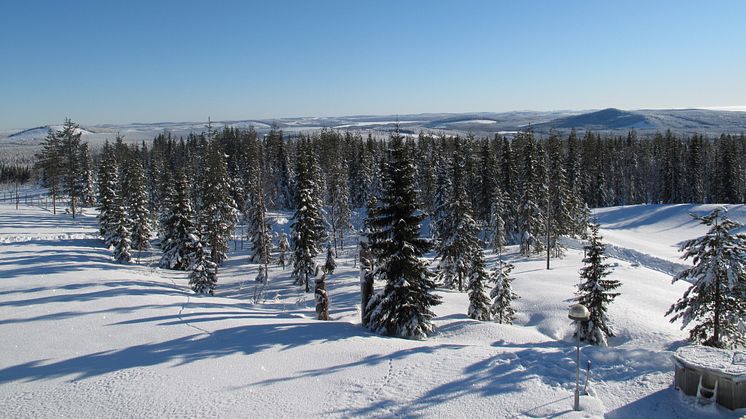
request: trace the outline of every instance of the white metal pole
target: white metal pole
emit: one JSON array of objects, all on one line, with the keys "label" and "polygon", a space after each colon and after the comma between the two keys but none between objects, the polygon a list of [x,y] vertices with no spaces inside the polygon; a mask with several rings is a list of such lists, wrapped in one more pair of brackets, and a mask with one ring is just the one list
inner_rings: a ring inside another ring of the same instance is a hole
[{"label": "white metal pole", "polygon": [[577,324],[576,331],[577,340],[576,353],[576,384],[574,396],[574,411],[580,411],[579,400],[579,358],[580,336],[580,322],[576,320],[576,326]]}]

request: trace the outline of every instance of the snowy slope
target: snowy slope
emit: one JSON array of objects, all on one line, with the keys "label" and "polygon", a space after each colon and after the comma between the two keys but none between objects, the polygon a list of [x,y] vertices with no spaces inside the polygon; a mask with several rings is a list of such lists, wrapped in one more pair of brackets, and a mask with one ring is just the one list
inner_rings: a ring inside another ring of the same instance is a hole
[{"label": "snowy slope", "polygon": [[[510,252],[507,257],[515,262],[518,321],[513,326],[475,322],[466,317],[467,296],[458,292],[442,291],[445,303],[435,308],[438,333],[427,341],[410,341],[372,335],[359,326],[357,271],[354,265],[354,237],[340,256],[337,270],[328,283],[334,321],[313,321],[313,297],[292,286],[288,270],[272,267],[269,288],[260,291],[253,281],[257,268],[247,263],[247,254],[237,241],[229,262],[220,271],[218,293],[213,297],[197,297],[188,291],[185,274],[153,268],[157,255],[142,254],[141,264],[118,265],[111,262],[109,253],[94,236],[96,228],[93,213],[71,221],[69,215],[53,215],[43,208],[0,206],[0,417],[177,417],[298,417],[303,416],[518,417],[737,417],[738,413],[701,409],[672,390],[671,352],[683,344],[686,333],[663,317],[664,311],[686,290],[686,284],[671,284],[669,275],[618,261],[613,274],[622,282],[622,294],[609,311],[618,335],[608,348],[583,347],[583,365],[591,358],[590,395],[582,398],[584,412],[571,412],[574,377],[574,349],[567,312],[578,278],[582,252],[571,250],[547,272],[541,258],[526,260]],[[275,214],[275,230],[287,229],[287,214]]]},{"label": "snowy slope", "polygon": [[732,219],[746,225],[746,205],[705,205],[679,204],[677,205],[637,205],[618,207],[601,208],[594,211],[594,215],[602,226],[601,231],[605,241],[622,249],[630,249],[668,261],[686,266],[692,262],[681,260],[680,246],[687,240],[701,236],[707,231],[707,227],[702,225],[689,214],[695,214],[700,216],[708,214],[714,209],[722,206],[728,209],[727,216]]}]

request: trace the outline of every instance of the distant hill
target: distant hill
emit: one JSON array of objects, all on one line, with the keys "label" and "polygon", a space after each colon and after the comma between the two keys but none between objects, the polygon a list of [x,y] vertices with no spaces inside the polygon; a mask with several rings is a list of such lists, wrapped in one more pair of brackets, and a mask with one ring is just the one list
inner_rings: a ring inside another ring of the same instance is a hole
[{"label": "distant hill", "polygon": [[546,127],[557,129],[567,129],[578,128],[596,130],[610,130],[649,129],[654,128],[655,124],[648,120],[646,116],[641,114],[627,111],[623,111],[615,108],[609,108],[603,110],[555,119],[549,122],[535,125],[537,129],[542,129]]},{"label": "distant hill", "polygon": [[[574,128],[579,131],[590,130],[607,133],[625,134],[633,129],[643,136],[668,130],[682,134],[700,134],[715,136],[725,133],[739,134],[746,132],[746,112],[696,109],[648,110],[624,110],[610,108],[602,110],[582,111],[553,111],[547,112],[531,111],[459,113],[440,113],[393,115],[364,115],[333,117],[308,117],[249,120],[212,121],[213,129],[228,127],[246,128],[253,127],[260,135],[267,133],[273,125],[282,130],[288,135],[313,132],[327,128],[367,133],[383,136],[393,130],[398,122],[402,134],[415,135],[422,131],[453,135],[470,133],[480,136],[491,136],[495,134],[511,134],[531,127],[536,133],[545,134],[552,129],[562,133]],[[84,140],[91,142],[94,146],[121,135],[128,142],[147,141],[164,132],[177,137],[206,131],[206,122],[168,122],[95,125],[81,128]],[[0,145],[36,146],[44,139],[50,126],[42,126],[11,133],[0,133]],[[50,127],[59,130],[59,125]]]}]

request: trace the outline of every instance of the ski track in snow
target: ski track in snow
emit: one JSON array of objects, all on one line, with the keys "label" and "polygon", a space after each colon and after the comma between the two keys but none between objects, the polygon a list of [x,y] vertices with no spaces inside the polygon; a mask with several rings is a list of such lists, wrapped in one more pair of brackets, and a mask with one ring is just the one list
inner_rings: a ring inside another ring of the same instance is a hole
[{"label": "ski track in snow", "polygon": [[[688,265],[673,262],[631,249],[604,242],[607,257],[621,260],[656,271],[673,276],[688,268]],[[586,241],[568,237],[562,237],[561,242],[568,248],[583,251]]]}]

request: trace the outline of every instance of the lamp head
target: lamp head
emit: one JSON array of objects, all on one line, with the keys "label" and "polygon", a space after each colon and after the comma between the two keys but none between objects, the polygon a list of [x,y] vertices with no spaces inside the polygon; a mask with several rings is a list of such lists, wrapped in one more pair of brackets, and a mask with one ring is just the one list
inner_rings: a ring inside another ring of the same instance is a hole
[{"label": "lamp head", "polygon": [[575,304],[570,307],[568,317],[575,321],[584,321],[589,319],[590,315],[589,311],[584,305],[580,304]]}]

